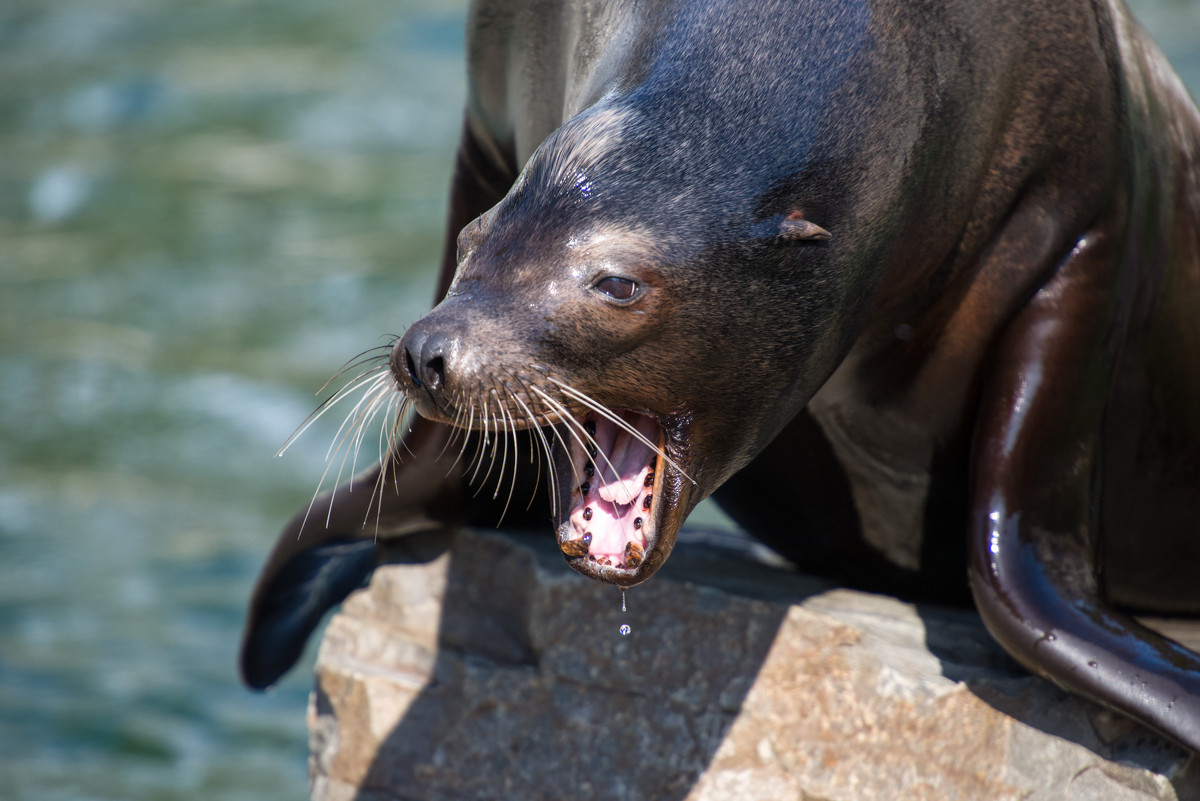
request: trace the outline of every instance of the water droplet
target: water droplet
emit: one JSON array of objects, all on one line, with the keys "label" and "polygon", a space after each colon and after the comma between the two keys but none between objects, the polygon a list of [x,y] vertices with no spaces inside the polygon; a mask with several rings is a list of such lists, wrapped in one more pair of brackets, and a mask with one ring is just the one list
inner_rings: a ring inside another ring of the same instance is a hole
[{"label": "water droplet", "polygon": [[622,610],[621,608],[622,613],[627,612],[625,594],[625,590],[621,590],[622,600]]},{"label": "water droplet", "polygon": [[627,624],[622,624],[619,629],[620,634],[623,636],[627,636],[631,631],[631,627]]}]

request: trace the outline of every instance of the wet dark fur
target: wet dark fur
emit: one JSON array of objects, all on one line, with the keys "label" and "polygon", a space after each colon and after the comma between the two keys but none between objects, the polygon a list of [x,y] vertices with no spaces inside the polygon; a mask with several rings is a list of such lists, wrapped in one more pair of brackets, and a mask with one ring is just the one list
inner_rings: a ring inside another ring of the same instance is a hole
[{"label": "wet dark fur", "polygon": [[[454,179],[441,304],[407,333],[393,352],[391,372],[422,414],[389,466],[377,522],[382,536],[400,536],[450,523],[545,522],[546,508],[508,502],[528,497],[562,449],[516,427],[555,425],[562,444],[581,410],[561,383],[607,406],[653,415],[666,425],[667,453],[683,467],[666,477],[655,519],[659,540],[636,571],[620,576],[577,564],[587,574],[626,585],[646,579],[664,562],[686,514],[709,493],[743,526],[800,564],[871,588],[954,596],[971,591],[989,629],[1027,667],[1200,751],[1200,658],[1138,625],[1112,602],[1169,611],[1199,611],[1200,504],[1200,117],[1153,47],[1120,7],[1088,2],[812,3],[663,1],[638,3],[571,3],[550,14],[537,4],[478,2],[468,30],[472,91]],[[243,672],[253,686],[269,685],[286,667],[264,651],[305,638],[323,610],[344,596],[345,576],[303,584],[314,599],[301,621],[278,612],[329,546],[361,538],[369,492],[336,495],[330,528],[288,526],[256,589],[243,655]],[[471,457],[483,439],[541,459],[539,472],[503,473],[492,492],[475,495]],[[635,280],[642,294],[622,304],[595,291],[604,274]],[[452,433],[485,408],[505,409],[487,432]],[[355,579],[370,571],[355,551],[334,551]],[[795,220],[810,221],[831,236],[795,239]],[[428,464],[446,452],[465,454],[447,473]],[[573,480],[559,463],[558,510]]]}]

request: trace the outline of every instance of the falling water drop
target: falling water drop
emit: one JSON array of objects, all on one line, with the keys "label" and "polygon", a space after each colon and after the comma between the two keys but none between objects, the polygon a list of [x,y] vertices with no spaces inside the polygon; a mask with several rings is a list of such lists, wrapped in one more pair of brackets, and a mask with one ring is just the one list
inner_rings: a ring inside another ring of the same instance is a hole
[{"label": "falling water drop", "polygon": [[[619,628],[619,632],[622,636],[626,636],[631,632],[631,627],[627,624],[622,624]],[[623,588],[621,592],[622,596],[622,613],[627,613],[625,594],[625,590]]]},{"label": "falling water drop", "polygon": [[622,624],[619,629],[620,635],[625,636],[629,634],[632,628],[627,624]]}]

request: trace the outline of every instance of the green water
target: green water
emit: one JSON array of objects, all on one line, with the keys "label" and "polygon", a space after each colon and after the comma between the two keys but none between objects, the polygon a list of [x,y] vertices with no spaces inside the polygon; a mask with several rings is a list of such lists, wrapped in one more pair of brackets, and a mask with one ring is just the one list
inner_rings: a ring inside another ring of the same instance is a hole
[{"label": "green water", "polygon": [[[307,796],[305,709],[311,659],[266,697],[247,693],[236,681],[234,662],[245,596],[277,529],[315,487],[331,427],[319,427],[279,460],[272,455],[316,402],[313,394],[345,359],[403,329],[429,305],[462,88],[462,3],[437,0],[233,0],[12,0],[0,7],[0,799],[257,799]],[[1195,92],[1200,83],[1200,3],[1144,0],[1137,6]]]},{"label": "green water", "polygon": [[430,303],[451,152],[459,122],[462,3],[274,0],[186,3],[163,0],[79,0],[6,4],[0,16],[0,797],[19,799],[179,799],[300,798],[307,794],[304,712],[310,677],[299,669],[270,696],[250,695],[236,682],[234,663],[245,598],[275,532],[314,489],[331,431],[316,431],[280,460],[273,454],[315,404],[314,393],[342,361],[415,319]]}]

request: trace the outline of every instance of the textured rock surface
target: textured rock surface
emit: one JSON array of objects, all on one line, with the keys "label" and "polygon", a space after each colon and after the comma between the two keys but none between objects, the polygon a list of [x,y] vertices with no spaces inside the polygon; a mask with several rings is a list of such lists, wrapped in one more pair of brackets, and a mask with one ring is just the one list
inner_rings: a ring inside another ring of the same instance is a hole
[{"label": "textured rock surface", "polygon": [[[1118,801],[1200,798],[1198,761],[1134,725],[1026,674],[993,645],[975,615],[844,590],[777,570],[713,544],[679,548],[659,577],[628,593],[628,612],[622,615],[620,591],[585,580],[544,549],[548,537],[514,539],[461,531],[440,539],[451,550],[422,564],[388,565],[332,619],[322,642],[310,715],[313,796],[324,801],[404,799],[643,799],[847,801],[882,799],[1062,799]],[[411,561],[411,545],[392,557]]]}]

